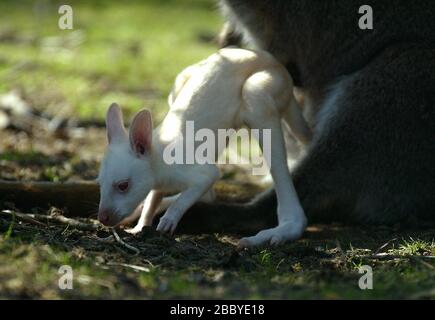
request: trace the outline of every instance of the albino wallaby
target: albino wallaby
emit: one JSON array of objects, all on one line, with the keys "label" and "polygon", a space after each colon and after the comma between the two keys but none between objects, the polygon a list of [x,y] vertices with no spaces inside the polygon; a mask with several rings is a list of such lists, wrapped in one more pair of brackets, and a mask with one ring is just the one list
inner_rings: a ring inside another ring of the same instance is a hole
[{"label": "albino wallaby", "polygon": [[[165,148],[186,135],[186,121],[194,121],[195,130],[206,128],[215,132],[219,129],[239,128],[244,124],[253,129],[269,129],[271,133],[271,154],[269,166],[274,181],[279,204],[277,211],[279,225],[275,228],[263,231],[252,237],[242,239],[239,246],[248,247],[267,243],[276,244],[299,238],[305,230],[306,218],[296,193],[288,170],[281,121],[287,122],[294,133],[302,142],[308,142],[312,137],[293,95],[293,82],[286,69],[267,52],[236,49],[223,49],[205,60],[184,70],[177,78],[168,100],[170,109],[160,126],[153,130],[150,111],[142,110],[134,117],[128,135],[124,128],[121,110],[116,104],[111,105],[107,113],[106,122],[109,145],[101,167],[98,179],[100,185],[101,197],[98,216],[102,223],[109,226],[115,226],[138,217],[137,208],[142,200],[146,197],[139,221],[133,232],[139,232],[144,225],[150,225],[159,206],[169,207],[157,226],[158,231],[172,233],[185,212],[198,201],[212,201],[214,197],[212,187],[220,175],[215,163],[216,158],[225,146],[220,144],[214,155],[213,164],[167,164],[164,160]],[[163,199],[164,194],[175,191],[178,195]]]}]

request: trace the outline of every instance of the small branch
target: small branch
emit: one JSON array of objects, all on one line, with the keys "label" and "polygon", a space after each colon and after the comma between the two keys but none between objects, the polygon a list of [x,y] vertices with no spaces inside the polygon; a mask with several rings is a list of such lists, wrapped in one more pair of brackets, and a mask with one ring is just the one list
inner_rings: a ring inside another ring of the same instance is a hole
[{"label": "small branch", "polygon": [[47,225],[37,220],[26,214],[24,214],[8,210],[4,210],[0,212],[0,214],[9,216],[13,217],[14,216],[25,222],[42,226],[46,227]]},{"label": "small branch", "polygon": [[135,247],[132,246],[124,242],[117,233],[114,228],[111,228],[112,232],[117,242],[119,243],[128,249],[136,253],[133,255],[138,255],[140,254],[140,250]]},{"label": "small branch", "polygon": [[378,254],[392,243],[395,241],[397,241],[397,238],[394,238],[390,240],[384,244],[376,250],[375,254]]},{"label": "small branch", "polygon": [[122,266],[128,268],[130,268],[136,271],[149,272],[150,272],[150,269],[142,266],[133,265],[129,264],[121,263],[116,263],[110,262],[106,264],[108,265],[115,266]]},{"label": "small branch", "polygon": [[79,217],[88,217],[93,209],[95,212],[99,201],[99,189],[97,184],[93,181],[71,182],[62,183],[44,182],[34,182],[8,181],[0,180],[0,201],[11,202],[18,206],[20,210],[30,210],[35,207],[48,208],[52,206],[59,208],[67,208],[65,215]]},{"label": "small branch", "polygon": [[416,255],[397,255],[379,254],[374,254],[376,255],[363,256],[359,256],[359,258],[362,258],[376,260],[385,260],[404,259],[426,259],[431,260],[435,259],[435,256],[426,256],[420,255],[422,256]]},{"label": "small branch", "polygon": [[46,222],[51,222],[69,225],[77,229],[85,231],[96,231],[100,228],[97,224],[85,223],[75,220],[76,219],[67,218],[63,216],[55,216],[36,214],[25,213],[21,213],[9,210],[1,210],[0,214],[5,215],[11,216],[15,215],[18,218],[26,222],[37,224],[41,226],[47,226]]}]

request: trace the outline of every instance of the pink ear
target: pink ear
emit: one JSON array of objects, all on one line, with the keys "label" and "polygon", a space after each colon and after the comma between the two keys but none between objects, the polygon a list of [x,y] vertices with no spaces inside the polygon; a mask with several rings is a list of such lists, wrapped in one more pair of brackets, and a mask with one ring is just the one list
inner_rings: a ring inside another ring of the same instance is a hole
[{"label": "pink ear", "polygon": [[145,154],[150,151],[152,142],[152,120],[151,113],[147,110],[144,109],[137,113],[132,122],[130,129],[130,142],[132,149],[136,154],[140,156]]},{"label": "pink ear", "polygon": [[121,141],[126,138],[126,131],[124,127],[122,113],[120,108],[117,103],[112,103],[109,108],[106,115],[106,124],[108,141],[109,143]]}]

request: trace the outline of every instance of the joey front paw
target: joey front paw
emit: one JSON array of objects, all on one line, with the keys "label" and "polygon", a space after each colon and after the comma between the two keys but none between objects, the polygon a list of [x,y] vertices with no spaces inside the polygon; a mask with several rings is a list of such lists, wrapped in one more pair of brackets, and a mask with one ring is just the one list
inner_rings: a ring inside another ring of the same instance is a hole
[{"label": "joey front paw", "polygon": [[168,217],[165,215],[161,218],[156,230],[163,233],[168,233],[173,234],[177,226],[178,222],[178,220],[172,217]]},{"label": "joey front paw", "polygon": [[144,226],[145,225],[139,225],[139,224],[134,227],[134,228],[127,229],[123,230],[128,233],[133,235],[138,234],[141,232]]},{"label": "joey front paw", "polygon": [[137,224],[134,228],[125,229],[126,232],[134,235],[140,233],[144,228],[145,227],[151,227],[152,225],[152,218],[148,218],[150,219],[145,219],[145,221],[139,220]]}]

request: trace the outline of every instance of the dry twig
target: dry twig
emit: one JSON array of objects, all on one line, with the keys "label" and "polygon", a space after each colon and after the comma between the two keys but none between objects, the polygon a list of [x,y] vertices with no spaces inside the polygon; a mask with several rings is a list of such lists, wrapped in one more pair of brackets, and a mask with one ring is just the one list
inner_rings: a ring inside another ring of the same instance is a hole
[{"label": "dry twig", "polygon": [[128,249],[136,253],[135,254],[135,255],[139,255],[140,254],[140,250],[137,248],[130,245],[123,241],[117,233],[115,229],[113,228],[112,227],[112,232],[117,242],[119,243]]}]

